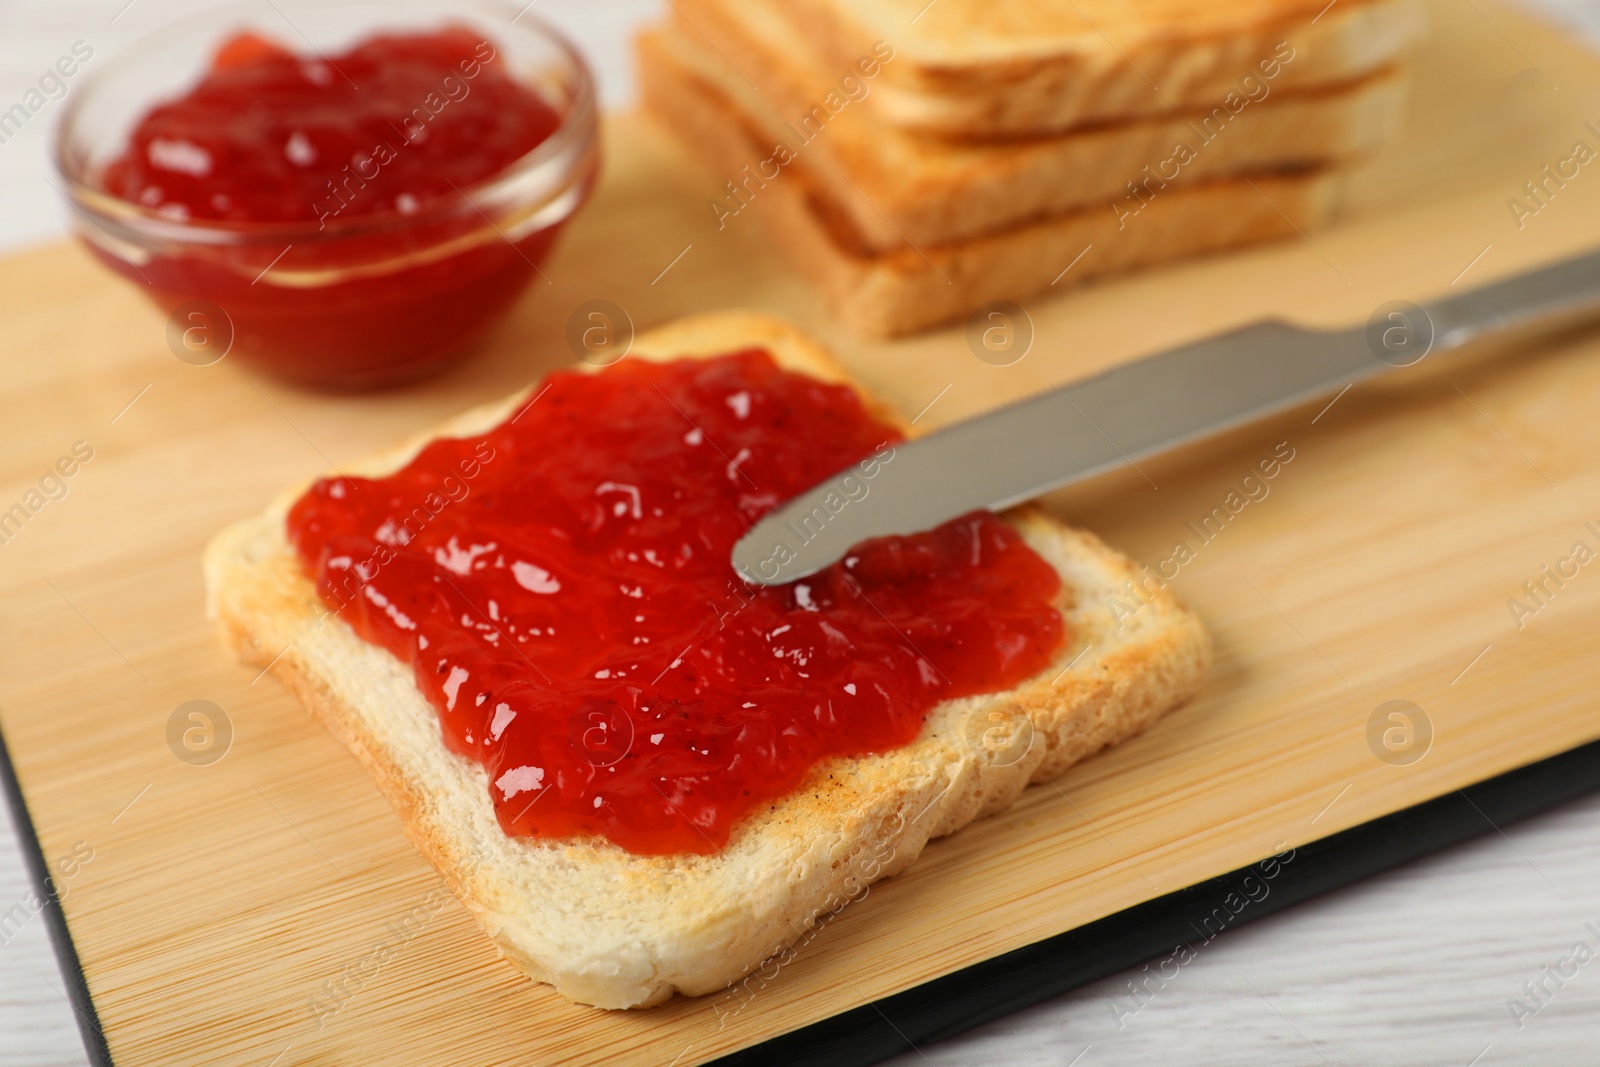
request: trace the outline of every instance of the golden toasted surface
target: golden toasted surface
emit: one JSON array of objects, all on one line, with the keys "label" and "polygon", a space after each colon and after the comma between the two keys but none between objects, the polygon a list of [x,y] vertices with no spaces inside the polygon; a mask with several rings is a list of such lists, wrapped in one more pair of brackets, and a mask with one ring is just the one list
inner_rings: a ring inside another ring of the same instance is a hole
[{"label": "golden toasted surface", "polygon": [[[1127,196],[1127,183],[1150,180],[1160,189],[1250,173],[1353,162],[1374,153],[1397,129],[1406,86],[1402,71],[1389,67],[1349,85],[1279,92],[1270,80],[1257,83],[1253,98],[1238,94],[1208,109],[1167,117],[1150,117],[1063,133],[1002,141],[956,141],[916,134],[886,123],[865,105],[872,83],[861,79],[867,98],[844,101],[836,113],[817,103],[836,90],[815,67],[803,64],[797,51],[770,51],[721,20],[701,20],[706,37],[680,17],[638,38],[641,68],[667,67],[677,80],[696,79],[717,92],[746,119],[765,144],[785,146],[871,249],[947,244],[1079,208],[1103,209]],[[741,167],[735,177],[758,195],[777,168],[761,167],[751,179]],[[763,75],[759,92],[738,71],[745,60]]]},{"label": "golden toasted surface", "polygon": [[[994,4],[972,0],[869,0],[675,0],[672,8],[708,37],[717,35],[716,22],[729,24],[770,52],[792,52],[836,80],[877,67],[865,106],[890,125],[961,138],[1013,136],[1210,107],[1246,78],[1270,72],[1280,88],[1307,88],[1353,81],[1394,63],[1426,30],[1423,0],[1374,0],[1233,2],[1009,0]],[[750,82],[765,89],[765,67],[729,50]]]},{"label": "golden toasted surface", "polygon": [[[903,335],[968,315],[990,300],[1018,301],[1038,292],[1064,290],[1118,272],[1276,238],[1293,237],[1324,222],[1337,208],[1343,176],[1335,167],[1288,172],[1260,171],[1126,196],[1118,202],[1062,212],[943,244],[903,243],[880,249],[854,225],[854,216],[811,171],[804,155],[789,164],[739,211],[755,213],[774,236],[773,243],[820,289],[835,315],[854,333],[875,337]],[[706,169],[709,188],[772,151],[757,126],[713,86],[646,52],[641,53],[640,75],[649,112],[674,133]]]},{"label": "golden toasted surface", "polygon": [[[852,29],[864,37],[887,40],[918,63],[962,70],[1022,58],[1041,60],[1158,44],[1167,45],[1275,31],[1310,21],[1330,6],[1323,0],[994,0],[794,0],[792,8],[799,16]],[[1348,18],[1352,10],[1371,7],[1381,0],[1342,0],[1334,16]]]}]

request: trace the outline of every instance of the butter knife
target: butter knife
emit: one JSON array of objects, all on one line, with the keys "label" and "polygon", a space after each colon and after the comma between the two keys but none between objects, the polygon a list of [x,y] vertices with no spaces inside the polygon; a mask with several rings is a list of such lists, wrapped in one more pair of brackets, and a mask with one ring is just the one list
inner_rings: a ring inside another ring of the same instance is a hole
[{"label": "butter knife", "polygon": [[761,518],[733,548],[732,564],[751,583],[777,585],[803,578],[841,559],[852,546],[872,537],[920,532],[977,509],[999,510],[1174,447],[1316,399],[1371,377],[1461,348],[1492,335],[1549,330],[1600,314],[1600,251],[1419,306],[1399,301],[1378,308],[1365,326],[1327,332],[1267,321],[1156,354],[896,445],[879,456],[836,473]]}]

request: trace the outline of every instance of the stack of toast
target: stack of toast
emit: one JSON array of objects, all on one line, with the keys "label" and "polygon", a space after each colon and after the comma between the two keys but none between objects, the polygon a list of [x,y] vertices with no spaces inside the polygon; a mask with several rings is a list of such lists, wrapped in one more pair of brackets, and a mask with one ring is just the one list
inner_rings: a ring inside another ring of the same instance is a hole
[{"label": "stack of toast", "polygon": [[1394,135],[1404,94],[1403,55],[1426,27],[1421,0],[960,0],[674,0],[669,18],[638,39],[641,85],[646,107],[708,164],[720,183],[707,208],[716,229],[759,223],[819,286],[843,323],[866,336],[895,336],[967,315],[985,304],[1074,285],[1111,272],[1301,232],[1325,220],[1336,205],[1339,176]]}]

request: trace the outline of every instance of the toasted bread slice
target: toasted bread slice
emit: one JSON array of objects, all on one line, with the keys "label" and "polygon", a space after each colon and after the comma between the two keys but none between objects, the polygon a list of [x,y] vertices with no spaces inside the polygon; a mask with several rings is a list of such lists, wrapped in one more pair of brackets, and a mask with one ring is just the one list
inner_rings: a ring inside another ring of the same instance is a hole
[{"label": "toasted bread slice", "polygon": [[[836,86],[782,53],[761,54],[759,43],[746,43],[745,51],[760,56],[762,90],[758,93],[725,56],[735,47],[708,42],[679,17],[660,30],[642,33],[637,45],[644,64],[674,66],[679,76],[697,78],[731,101],[758,132],[767,150],[730,175],[738,196],[757,194],[779,167],[766,161],[777,144],[785,146],[844,214],[864,245],[876,252],[913,245],[946,244],[1084,207],[1102,209],[1127,197],[1130,183],[1179,187],[1217,178],[1274,169],[1346,163],[1369,156],[1391,139],[1399,124],[1406,86],[1401,68],[1387,68],[1354,84],[1280,93],[1264,82],[1258,101],[1235,97],[1233,111],[1221,104],[1200,113],[1146,119],[1037,138],[999,142],[959,142],[914,135],[882,122],[872,111],[836,94],[838,112],[820,104]],[[740,201],[730,194],[723,206],[737,209]]]},{"label": "toasted bread slice", "polygon": [[[1029,782],[1053,778],[1084,757],[1139,732],[1196,691],[1209,660],[1210,643],[1202,624],[1163,591],[1144,594],[1145,606],[1119,623],[1107,603],[1140,575],[1135,565],[1094,538],[1028,508],[1006,516],[1064,579],[1061,607],[1074,635],[1051,668],[1003,696],[1025,719],[1026,744],[1011,743],[999,759],[985,740],[993,698],[974,697],[936,706],[913,743],[882,755],[827,761],[793,795],[739,823],[721,854],[641,858],[600,839],[560,841],[509,838],[496,822],[484,768],[446,749],[436,712],[413,683],[410,668],[333,617],[321,622],[316,594],[284,536],[284,515],[304,486],[285,492],[264,515],[232,526],[215,537],[204,555],[209,609],[228,648],[242,661],[271,668],[371,772],[405,822],[406,830],[516,967],[574,1000],[607,1008],[635,1007],[720,989],[800,937],[867,883],[903,870],[929,840],[1008,806]],[[849,381],[830,355],[785,323],[745,312],[690,318],[638,337],[629,359],[696,358],[753,346],[766,347],[785,368],[832,381]],[[381,475],[403,466],[429,439],[480,433],[506,419],[528,391],[458,416],[408,444],[346,468],[345,473]]]},{"label": "toasted bread slice", "polygon": [[[1262,172],[1162,188],[1151,184],[1117,202],[1073,210],[946,244],[904,242],[890,249],[875,249],[854,225],[852,214],[827,194],[802,155],[784,165],[772,181],[744,190],[740,201],[725,198],[725,188],[709,188],[707,222],[717,228],[765,222],[782,251],[820,288],[842,324],[859,334],[875,338],[902,335],[965,316],[992,300],[1020,300],[1043,290],[1061,291],[1116,272],[1293,235],[1324,223],[1337,207],[1342,185],[1339,168]],[[722,93],[647,46],[641,49],[639,71],[646,109],[678,137],[718,182],[740,173],[741,168],[771,156],[773,150],[758,125]]]},{"label": "toasted bread slice", "polygon": [[[794,53],[799,61],[824,71],[830,83],[878,65],[866,106],[888,125],[960,138],[1026,135],[1145,116],[1208,110],[1231,92],[1244,92],[1243,79],[1272,70],[1275,91],[1350,82],[1394,63],[1427,29],[1423,0],[1074,0],[675,0],[672,6],[708,37],[717,35],[717,24],[738,25],[742,39],[762,41],[762,53]],[[732,41],[718,45],[764,89],[765,73],[758,56]]]}]

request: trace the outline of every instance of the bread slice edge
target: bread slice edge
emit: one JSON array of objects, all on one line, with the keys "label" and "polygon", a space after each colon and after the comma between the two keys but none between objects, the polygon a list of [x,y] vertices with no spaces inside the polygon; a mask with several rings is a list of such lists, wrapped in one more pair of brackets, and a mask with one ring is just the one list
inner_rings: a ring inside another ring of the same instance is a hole
[{"label": "bread slice edge", "polygon": [[[1063,134],[995,142],[955,142],[916,136],[880,121],[863,103],[870,97],[870,82],[856,83],[866,95],[860,103],[832,94],[839,111],[823,107],[831,87],[788,55],[763,53],[759,43],[727,40],[736,32],[707,17],[694,24],[678,13],[637,36],[635,46],[643,70],[665,64],[715,90],[749,122],[755,143],[769,146],[748,161],[748,167],[727,175],[735,187],[722,206],[735,209],[741,197],[759,194],[787,154],[798,158],[870,251],[949,244],[1066,212],[1115,204],[1153,171],[1172,180],[1154,182],[1162,187],[1286,169],[1343,164],[1373,155],[1397,129],[1408,83],[1402,68],[1389,66],[1350,82],[1279,92],[1263,82],[1268,94],[1232,113],[1220,103],[1171,115],[1141,117]],[[744,79],[727,54],[759,56],[760,92]],[[1191,154],[1176,156],[1180,144]]]},{"label": "bread slice edge", "polygon": [[[1335,168],[1243,174],[1159,190],[1147,200],[1129,195],[1119,204],[1071,211],[949,244],[909,246],[886,252],[872,250],[808,170],[804,157],[794,160],[735,212],[721,205],[717,228],[748,224],[747,213],[772,233],[771,247],[791,260],[822,294],[837,319],[855,334],[873,338],[901,336],[964,317],[991,300],[1021,301],[1037,293],[1065,291],[1122,272],[1282,238],[1319,226],[1334,214],[1342,197],[1345,172]],[[693,154],[703,173],[725,177],[765,155],[758,129],[716,88],[643,52],[639,68],[648,114]]]}]

